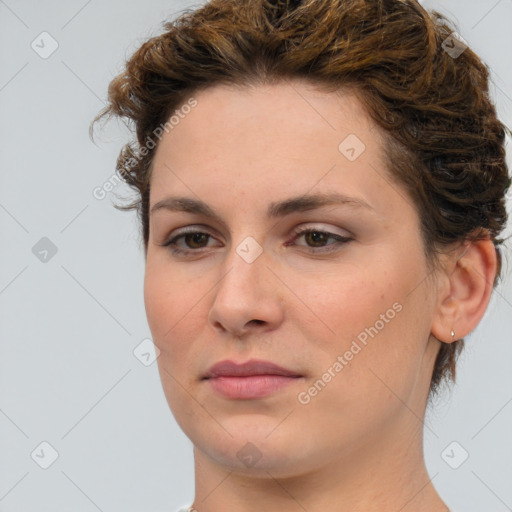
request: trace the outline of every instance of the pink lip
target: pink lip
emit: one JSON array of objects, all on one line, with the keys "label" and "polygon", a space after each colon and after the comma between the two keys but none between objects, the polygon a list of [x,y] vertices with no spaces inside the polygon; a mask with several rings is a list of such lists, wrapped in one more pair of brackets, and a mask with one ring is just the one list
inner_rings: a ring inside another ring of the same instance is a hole
[{"label": "pink lip", "polygon": [[269,362],[260,360],[251,360],[241,364],[238,364],[232,361],[224,360],[212,366],[203,379],[207,380],[215,391],[226,397],[236,399],[250,399],[261,398],[270,395],[292,383],[297,381],[302,375]]}]

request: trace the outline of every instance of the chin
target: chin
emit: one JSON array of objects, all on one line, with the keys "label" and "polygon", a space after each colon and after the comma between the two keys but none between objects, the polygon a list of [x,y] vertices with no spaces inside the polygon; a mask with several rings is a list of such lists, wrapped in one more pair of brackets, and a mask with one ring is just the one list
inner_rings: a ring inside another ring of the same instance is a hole
[{"label": "chin", "polygon": [[[226,421],[220,421],[229,434],[220,427],[215,429],[215,435],[209,435],[214,427],[204,423],[189,436],[196,447],[205,454],[216,464],[223,466],[229,471],[234,471],[256,477],[269,478],[269,473],[274,477],[286,478],[296,476],[298,466],[303,471],[307,465],[307,455],[308,449],[304,438],[296,438],[295,434],[301,430],[287,428],[274,418],[265,418],[261,421],[256,420],[254,415],[247,415]],[[319,450],[312,446],[310,451],[316,454]],[[312,441],[312,436],[304,436]]]}]

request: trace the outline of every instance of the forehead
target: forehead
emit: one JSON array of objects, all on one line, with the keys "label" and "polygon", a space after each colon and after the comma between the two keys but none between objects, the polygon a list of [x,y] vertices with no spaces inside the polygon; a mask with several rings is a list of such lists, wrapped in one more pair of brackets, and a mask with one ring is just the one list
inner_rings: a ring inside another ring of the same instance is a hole
[{"label": "forehead", "polygon": [[329,192],[335,190],[344,194],[359,195],[363,192],[378,204],[385,181],[382,177],[386,172],[383,154],[383,137],[354,92],[348,89],[335,92],[323,92],[304,80],[267,85],[239,87],[217,85],[203,90],[194,96],[196,106],[180,117],[180,121],[162,137],[153,160],[150,208],[168,193],[190,194],[202,197],[214,195],[217,201],[230,193],[244,196],[249,203],[252,196],[277,199],[287,191],[288,195],[304,193],[314,188],[316,192]]},{"label": "forehead", "polygon": [[[241,86],[218,84],[202,90],[194,95],[196,106],[185,115],[180,115],[179,125],[173,126],[163,138],[178,140],[184,137],[200,142],[220,138],[228,134],[235,141],[252,134],[255,144],[258,140],[283,141],[285,135],[291,134],[295,137],[311,134],[326,136],[328,131],[337,137],[342,136],[344,132],[357,131],[362,138],[368,132],[374,132],[377,128],[369,116],[358,97],[354,88],[346,88],[331,92],[320,90],[313,84],[303,80],[282,81],[274,84]],[[272,136],[282,134],[277,140]],[[244,128],[241,132],[236,128]]]}]

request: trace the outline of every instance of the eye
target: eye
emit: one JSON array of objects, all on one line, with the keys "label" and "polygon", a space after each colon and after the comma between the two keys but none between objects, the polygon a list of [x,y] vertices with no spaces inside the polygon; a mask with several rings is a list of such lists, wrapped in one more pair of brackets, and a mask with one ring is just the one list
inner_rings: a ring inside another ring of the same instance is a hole
[{"label": "eye", "polygon": [[[292,242],[294,242],[303,236],[306,246],[310,252],[329,252],[336,249],[340,246],[349,242],[353,239],[323,230],[314,228],[306,228],[295,231],[295,236]],[[330,248],[321,250],[315,250],[320,249],[334,245],[334,248]],[[329,239],[334,240],[334,243],[328,244]],[[300,246],[304,244],[296,244]],[[285,245],[292,245],[288,243]]]},{"label": "eye", "polygon": [[[351,241],[352,238],[342,236],[325,230],[314,228],[305,228],[294,231],[295,236],[292,241],[285,244],[287,246],[294,245],[305,246],[308,251],[313,253],[330,252]],[[174,255],[184,255],[202,252],[199,250],[213,246],[208,243],[214,239],[209,233],[191,229],[178,233],[162,245],[169,248]],[[295,243],[299,238],[304,238],[305,244],[299,244]],[[334,241],[328,244],[329,240]]]},{"label": "eye", "polygon": [[[208,241],[214,238],[208,233],[195,230],[188,230],[173,237],[162,245],[165,247],[169,247],[173,254],[185,254],[193,252],[198,252],[197,249],[208,247]],[[179,245],[178,242],[183,239],[185,247]]]}]

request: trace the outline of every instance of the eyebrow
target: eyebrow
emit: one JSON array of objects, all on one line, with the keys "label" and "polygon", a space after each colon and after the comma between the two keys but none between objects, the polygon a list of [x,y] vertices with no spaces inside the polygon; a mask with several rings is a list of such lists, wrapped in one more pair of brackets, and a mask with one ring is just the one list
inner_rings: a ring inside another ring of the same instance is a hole
[{"label": "eyebrow", "polygon": [[[375,213],[374,208],[360,198],[351,197],[337,193],[327,193],[323,194],[313,194],[294,197],[282,201],[270,203],[267,212],[267,217],[272,218],[279,218],[294,213],[317,209],[322,207],[329,206],[343,205],[359,209],[364,209]],[[212,208],[202,201],[186,197],[168,197],[154,204],[150,211],[150,215],[160,210],[176,211],[201,215],[223,222],[221,218]]]}]

